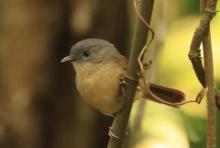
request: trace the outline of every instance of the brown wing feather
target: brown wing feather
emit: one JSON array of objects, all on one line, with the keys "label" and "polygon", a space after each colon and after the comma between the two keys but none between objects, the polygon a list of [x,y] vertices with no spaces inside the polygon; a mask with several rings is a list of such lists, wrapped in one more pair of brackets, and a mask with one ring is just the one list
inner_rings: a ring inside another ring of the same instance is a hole
[{"label": "brown wing feather", "polygon": [[128,62],[126,58],[126,57],[120,55],[120,57],[116,59],[117,64],[122,68],[123,68],[124,71],[126,71],[128,66]]}]

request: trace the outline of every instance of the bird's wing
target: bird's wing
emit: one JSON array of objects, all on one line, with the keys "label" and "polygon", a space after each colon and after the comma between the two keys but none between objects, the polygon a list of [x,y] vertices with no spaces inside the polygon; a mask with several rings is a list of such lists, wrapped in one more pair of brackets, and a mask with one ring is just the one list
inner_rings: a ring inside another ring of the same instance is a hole
[{"label": "bird's wing", "polygon": [[117,58],[116,61],[119,66],[125,71],[127,70],[128,64],[127,58],[121,55],[120,58]]}]

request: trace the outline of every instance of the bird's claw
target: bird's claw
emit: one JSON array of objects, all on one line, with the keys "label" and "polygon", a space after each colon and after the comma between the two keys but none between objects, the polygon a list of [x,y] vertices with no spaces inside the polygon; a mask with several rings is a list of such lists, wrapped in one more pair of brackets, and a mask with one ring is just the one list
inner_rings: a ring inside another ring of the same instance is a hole
[{"label": "bird's claw", "polygon": [[125,80],[124,74],[122,77],[121,75],[120,82],[119,81],[120,85],[125,86],[123,85],[128,85],[128,84]]},{"label": "bird's claw", "polygon": [[[122,78],[120,79],[125,81],[125,77],[126,78],[136,82],[138,82],[138,80],[134,78],[133,77],[128,75],[129,74],[124,74],[120,77]],[[126,83],[127,82],[125,82],[125,83]]]},{"label": "bird's claw", "polygon": [[108,135],[112,138],[119,139],[120,137],[115,134],[112,130],[112,127],[109,127]]}]

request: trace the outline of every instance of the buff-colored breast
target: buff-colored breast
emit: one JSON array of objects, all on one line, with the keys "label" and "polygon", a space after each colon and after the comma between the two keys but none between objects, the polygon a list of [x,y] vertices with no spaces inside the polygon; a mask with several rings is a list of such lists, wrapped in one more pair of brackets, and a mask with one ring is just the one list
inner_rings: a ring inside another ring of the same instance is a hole
[{"label": "buff-colored breast", "polygon": [[118,63],[114,62],[109,62],[107,63],[94,64],[90,63],[75,63],[74,65],[76,72],[76,85],[79,92],[84,100],[91,105],[102,112],[103,113],[107,115],[112,115],[120,110],[123,105],[123,100],[121,100],[121,92],[120,79],[122,75],[124,72],[124,70]]}]

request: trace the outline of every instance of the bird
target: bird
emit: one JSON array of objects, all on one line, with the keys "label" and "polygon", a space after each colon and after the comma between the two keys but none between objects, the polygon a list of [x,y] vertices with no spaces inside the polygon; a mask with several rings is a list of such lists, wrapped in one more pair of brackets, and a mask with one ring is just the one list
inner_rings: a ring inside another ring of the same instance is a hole
[{"label": "bird", "polygon": [[[71,63],[76,72],[75,79],[76,87],[83,100],[99,111],[105,115],[109,116],[113,116],[122,110],[126,100],[123,100],[121,96],[123,95],[123,89],[122,82],[127,70],[128,64],[128,60],[124,55],[120,54],[115,45],[105,40],[96,38],[88,38],[77,42],[71,47],[70,54],[62,59],[60,63]],[[153,94],[153,96],[150,94],[144,95],[142,86],[138,94],[138,89],[136,94],[137,97],[142,93],[141,98],[146,98],[160,103],[164,103],[155,99],[154,95],[164,100],[168,102],[181,102],[185,101],[185,95],[182,91],[175,89],[152,83],[149,83],[149,87]]]}]

